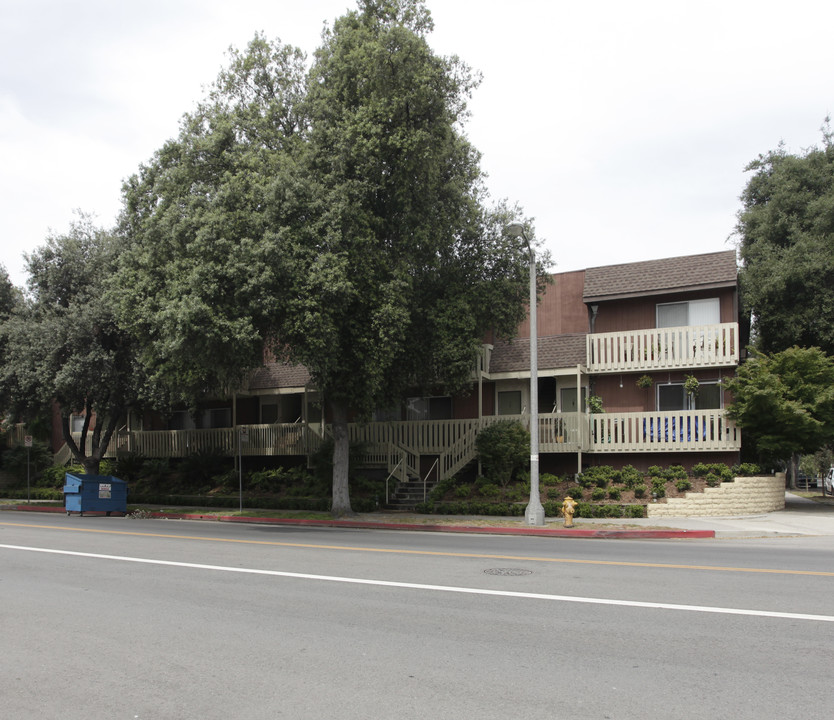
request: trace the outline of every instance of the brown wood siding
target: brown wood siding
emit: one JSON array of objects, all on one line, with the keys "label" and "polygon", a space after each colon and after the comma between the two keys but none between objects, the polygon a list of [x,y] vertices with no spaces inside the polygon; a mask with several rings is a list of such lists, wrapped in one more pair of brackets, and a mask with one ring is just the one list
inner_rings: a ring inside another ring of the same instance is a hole
[{"label": "brown wood siding", "polygon": [[652,389],[646,390],[636,387],[636,380],[639,375],[630,374],[614,375],[597,376],[594,380],[593,392],[602,399],[604,410],[611,412],[643,412],[651,409],[654,403],[652,397]]},{"label": "brown wood siding", "polygon": [[[543,337],[571,333],[582,333],[588,331],[588,311],[583,301],[584,279],[584,270],[555,274],[553,278],[554,282],[547,285],[537,307],[537,329],[539,337]],[[529,338],[529,316],[519,325],[517,338]]]},{"label": "brown wood siding", "polygon": [[483,382],[483,401],[482,410],[484,416],[490,416],[495,415],[495,382]]},{"label": "brown wood siding", "polygon": [[[454,396],[453,401],[453,419],[474,419],[478,418],[478,411],[477,384],[473,384],[469,393],[470,394]],[[482,411],[484,416],[495,415],[495,382],[482,382]]]},{"label": "brown wood siding", "polygon": [[596,333],[615,332],[656,327],[656,306],[660,303],[669,303],[718,297],[720,302],[720,322],[736,322],[738,318],[736,313],[735,290],[730,288],[722,289],[654,296],[631,299],[624,299],[600,303],[594,329]]},{"label": "brown wood siding", "polygon": [[[657,384],[683,383],[687,375],[691,374],[701,382],[719,382],[733,377],[734,373],[729,369],[696,369],[691,372],[683,371],[648,373],[653,381],[652,387],[646,389],[637,387],[636,381],[642,374],[630,373],[594,376],[593,393],[602,399],[604,410],[611,412],[647,412],[656,410],[656,388]],[[723,408],[732,400],[730,394],[723,390]]]},{"label": "brown wood siding", "polygon": [[473,385],[471,392],[465,396],[461,395],[453,397],[453,419],[470,419],[478,417],[478,406],[477,385]]}]

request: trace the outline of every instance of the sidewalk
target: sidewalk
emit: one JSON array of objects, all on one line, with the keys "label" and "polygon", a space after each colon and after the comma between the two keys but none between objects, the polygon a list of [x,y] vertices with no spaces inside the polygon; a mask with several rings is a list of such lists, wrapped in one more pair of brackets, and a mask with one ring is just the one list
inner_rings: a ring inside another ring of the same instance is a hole
[{"label": "sidewalk", "polygon": [[[544,527],[526,526],[522,518],[514,517],[431,516],[388,513],[359,514],[352,518],[339,520],[257,517],[218,514],[196,509],[192,512],[176,513],[149,512],[151,518],[180,519],[309,527],[330,527],[418,531],[586,538],[632,539],[753,538],[784,536],[834,536],[834,504],[823,504],[786,492],[786,508],[782,510],[756,516],[720,517],[631,518],[620,521],[609,518],[576,518],[574,528],[564,528],[562,518],[548,518]],[[3,510],[64,513],[62,508],[19,504],[2,506]]]}]

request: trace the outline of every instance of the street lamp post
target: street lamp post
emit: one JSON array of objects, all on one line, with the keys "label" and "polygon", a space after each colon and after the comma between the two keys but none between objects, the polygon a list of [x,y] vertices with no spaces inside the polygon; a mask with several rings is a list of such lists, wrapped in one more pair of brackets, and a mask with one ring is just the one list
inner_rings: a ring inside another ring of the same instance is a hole
[{"label": "street lamp post", "polygon": [[512,223],[506,228],[511,237],[522,237],[527,246],[529,257],[529,291],[530,295],[529,306],[530,337],[530,497],[525,513],[525,520],[528,525],[543,526],[545,515],[540,496],[539,469],[539,431],[538,408],[538,369],[537,346],[537,273],[535,253],[521,223]]}]

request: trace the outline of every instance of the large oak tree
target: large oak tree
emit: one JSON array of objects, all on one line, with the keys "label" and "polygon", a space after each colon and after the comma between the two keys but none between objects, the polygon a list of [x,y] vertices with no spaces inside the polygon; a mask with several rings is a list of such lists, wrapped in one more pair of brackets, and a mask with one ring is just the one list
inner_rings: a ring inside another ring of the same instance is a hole
[{"label": "large oak tree", "polygon": [[790,154],[781,146],[751,162],[747,169],[753,172],[741,197],[743,206],[738,215],[737,232],[740,242],[742,296],[747,312],[752,315],[755,345],[764,352],[778,352],[794,346],[819,347],[829,354],[834,354],[834,137],[826,123],[821,147],[813,147],[800,154]]},{"label": "large oak tree", "polygon": [[[1,327],[5,347],[0,384],[14,415],[26,419],[50,414],[54,402],[59,410],[63,437],[77,462],[83,465],[86,472],[95,474],[115,432],[138,397],[142,374],[136,363],[132,338],[119,327],[106,293],[115,265],[118,243],[113,234],[95,226],[90,217],[82,215],[72,223],[68,232],[50,236],[43,246],[27,256],[28,296],[16,305]],[[72,414],[83,414],[84,420],[79,443],[72,436],[70,421]]]},{"label": "large oak tree", "polygon": [[400,397],[407,388],[460,388],[470,379],[482,338],[490,330],[509,336],[524,316],[528,282],[526,250],[502,231],[518,213],[503,206],[488,207],[478,155],[463,133],[467,104],[478,78],[459,59],[436,56],[426,40],[433,21],[421,0],[360,0],[358,6],[328,27],[309,70],[299,51],[257,35],[245,53],[235,53],[205,102],[183,121],[181,132],[126,184],[122,227],[129,249],[122,261],[120,315],[141,340],[158,379],[188,395],[229,385],[260,361],[262,346],[307,367],[330,408],[334,440],[333,513],[349,513],[347,423],[351,413],[360,419]]}]

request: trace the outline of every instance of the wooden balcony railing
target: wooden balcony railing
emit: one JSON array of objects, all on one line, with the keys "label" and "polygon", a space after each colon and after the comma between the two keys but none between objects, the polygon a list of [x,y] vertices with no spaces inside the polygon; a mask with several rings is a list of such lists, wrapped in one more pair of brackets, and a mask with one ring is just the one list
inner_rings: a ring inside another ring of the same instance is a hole
[{"label": "wooden balcony railing", "polygon": [[675,327],[589,334],[587,338],[587,364],[589,373],[627,372],[678,369],[692,369],[702,367],[735,367],[739,361],[738,323],[723,323],[716,325]]},{"label": "wooden balcony railing", "polygon": [[706,452],[721,451],[739,451],[741,444],[741,432],[720,410],[694,410],[686,411],[619,413],[594,414],[590,416],[590,441],[587,449],[592,452],[625,452],[702,451]]},{"label": "wooden balcony railing", "polygon": [[[553,413],[539,415],[539,445],[541,453],[572,453],[579,452],[612,453],[680,451],[711,452],[740,450],[741,432],[720,410],[695,410],[691,411],[584,414],[578,413]],[[365,462],[383,466],[398,477],[420,475],[420,455],[437,455],[439,460],[438,471],[440,478],[453,475],[475,457],[475,439],[480,428],[501,420],[518,420],[529,429],[530,415],[484,417],[480,419],[352,424],[348,428],[351,444],[364,444]],[[113,457],[120,453],[133,452],[148,457],[185,457],[191,454],[212,452],[232,456],[240,452],[246,456],[308,455],[319,447],[323,439],[317,427],[298,424],[248,425],[248,439],[238,446],[239,428],[172,431],[121,431],[111,444],[106,456]]]}]

